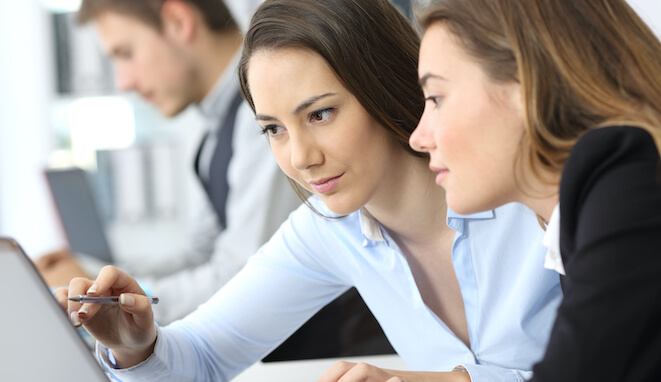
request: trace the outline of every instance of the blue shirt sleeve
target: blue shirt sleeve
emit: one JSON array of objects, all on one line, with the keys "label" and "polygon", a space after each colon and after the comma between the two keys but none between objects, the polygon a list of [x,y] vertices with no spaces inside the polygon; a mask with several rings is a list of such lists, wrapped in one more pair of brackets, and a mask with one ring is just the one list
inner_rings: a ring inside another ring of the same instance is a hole
[{"label": "blue shirt sleeve", "polygon": [[314,252],[308,244],[320,239],[314,233],[316,224],[323,224],[323,220],[309,216],[312,212],[299,210],[256,255],[251,258],[245,268],[210,300],[189,316],[166,327],[159,328],[158,338],[153,355],[143,363],[133,368],[110,371],[123,381],[184,381],[203,380],[226,381],[232,378],[267,354],[297,329],[317,311],[349,288],[349,283],[339,278],[332,261],[326,261],[322,246],[315,247]]}]

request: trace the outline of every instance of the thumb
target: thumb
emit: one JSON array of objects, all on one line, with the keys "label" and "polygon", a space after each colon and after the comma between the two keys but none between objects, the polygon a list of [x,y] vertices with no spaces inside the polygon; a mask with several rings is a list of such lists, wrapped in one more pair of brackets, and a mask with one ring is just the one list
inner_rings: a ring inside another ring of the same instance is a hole
[{"label": "thumb", "polygon": [[141,327],[145,327],[153,323],[153,316],[150,298],[142,294],[126,293],[120,295],[119,301],[121,309],[126,312],[132,315],[137,325]]}]

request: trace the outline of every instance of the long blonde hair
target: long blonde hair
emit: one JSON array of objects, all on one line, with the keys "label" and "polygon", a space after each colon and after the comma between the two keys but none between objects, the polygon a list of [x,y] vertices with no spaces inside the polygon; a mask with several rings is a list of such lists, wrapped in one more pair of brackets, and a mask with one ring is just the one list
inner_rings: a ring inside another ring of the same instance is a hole
[{"label": "long blonde hair", "polygon": [[526,132],[520,146],[518,164],[528,164],[537,178],[549,180],[548,174],[559,174],[577,139],[589,129],[610,125],[630,125],[643,128],[652,134],[661,153],[661,44],[653,32],[627,4],[624,0],[575,0],[569,1],[521,0],[432,0],[420,19],[424,29],[435,23],[442,23],[460,42],[462,46],[482,67],[492,80],[501,82],[516,81],[521,85],[526,121]]}]

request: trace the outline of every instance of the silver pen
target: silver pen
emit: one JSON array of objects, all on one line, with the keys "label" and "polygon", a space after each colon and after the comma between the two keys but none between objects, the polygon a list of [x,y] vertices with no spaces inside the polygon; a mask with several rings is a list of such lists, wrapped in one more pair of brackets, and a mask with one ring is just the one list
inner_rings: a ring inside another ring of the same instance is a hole
[{"label": "silver pen", "polygon": [[[102,304],[111,304],[109,305],[119,304],[119,296],[96,296],[78,295],[80,296],[69,297],[68,300],[71,301],[83,303]],[[151,304],[159,304],[159,297],[148,297]]]}]

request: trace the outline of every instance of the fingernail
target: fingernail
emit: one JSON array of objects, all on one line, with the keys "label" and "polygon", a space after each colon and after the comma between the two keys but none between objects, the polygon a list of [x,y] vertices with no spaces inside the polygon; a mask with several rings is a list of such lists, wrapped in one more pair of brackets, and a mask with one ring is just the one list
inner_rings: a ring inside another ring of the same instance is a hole
[{"label": "fingernail", "polygon": [[96,284],[94,284],[87,290],[87,294],[95,294],[97,292],[97,288]]},{"label": "fingernail", "polygon": [[78,312],[79,316],[85,317],[89,312],[89,305],[85,304],[80,308]]},{"label": "fingernail", "polygon": [[70,319],[73,325],[77,327],[81,326],[81,322],[77,311],[74,311],[70,313]]},{"label": "fingernail", "polygon": [[128,294],[124,294],[120,295],[120,304],[124,305],[125,306],[133,306],[135,302],[135,298],[132,296]]}]

